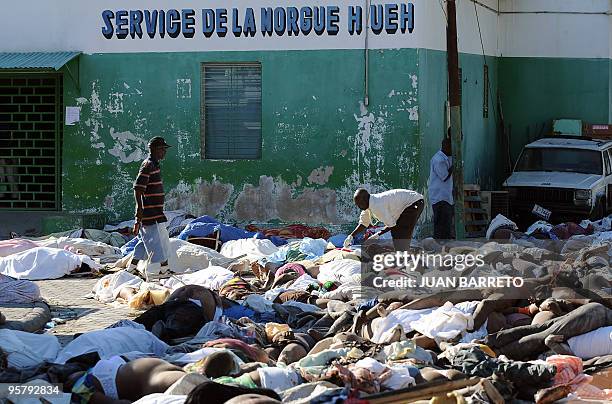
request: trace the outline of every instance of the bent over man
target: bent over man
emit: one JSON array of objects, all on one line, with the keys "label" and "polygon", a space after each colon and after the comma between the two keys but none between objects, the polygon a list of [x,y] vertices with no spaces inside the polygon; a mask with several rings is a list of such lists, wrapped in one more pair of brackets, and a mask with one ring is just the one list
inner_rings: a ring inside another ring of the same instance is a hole
[{"label": "bent over man", "polygon": [[399,251],[408,251],[415,226],[424,208],[424,196],[413,190],[397,189],[371,195],[367,190],[361,188],[354,193],[354,202],[362,211],[359,220],[359,224],[347,238],[345,242],[345,247],[351,245],[356,235],[364,231],[371,225],[381,220],[385,225],[383,229],[368,239],[376,239],[390,231],[392,235],[395,249]]}]

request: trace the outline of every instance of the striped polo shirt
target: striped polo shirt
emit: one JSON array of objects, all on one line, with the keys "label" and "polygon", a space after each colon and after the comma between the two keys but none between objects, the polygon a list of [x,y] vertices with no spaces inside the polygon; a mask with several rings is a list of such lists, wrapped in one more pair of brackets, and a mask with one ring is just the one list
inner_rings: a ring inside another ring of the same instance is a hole
[{"label": "striped polo shirt", "polygon": [[134,189],[142,190],[144,192],[143,203],[143,211],[142,225],[150,225],[168,221],[163,212],[165,197],[159,162],[155,161],[150,155],[141,165],[138,175],[134,183]]}]

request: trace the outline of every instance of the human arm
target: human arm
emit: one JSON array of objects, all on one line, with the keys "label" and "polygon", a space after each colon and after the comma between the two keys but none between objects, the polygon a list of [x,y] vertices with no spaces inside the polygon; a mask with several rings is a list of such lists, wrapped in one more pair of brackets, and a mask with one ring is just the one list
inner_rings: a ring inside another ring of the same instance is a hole
[{"label": "human arm", "polygon": [[362,224],[360,224],[350,233],[349,237],[355,238],[357,235],[362,233],[368,228]]},{"label": "human arm", "polygon": [[387,233],[392,230],[392,227],[386,226],[383,229],[377,232],[368,238],[368,240],[376,240],[380,238],[383,235]]},{"label": "human arm", "polygon": [[380,236],[387,233],[392,230],[392,227],[385,226],[384,228],[376,233],[377,234]]},{"label": "human arm", "polygon": [[348,235],[343,244],[343,247],[346,248],[350,247],[353,243],[356,235],[357,235],[363,232],[368,228],[362,224],[360,224]]},{"label": "human arm", "polygon": [[141,166],[137,177],[135,181],[133,186],[134,192],[134,197],[136,205],[135,216],[134,234],[137,235],[141,226],[144,208],[143,205],[143,199],[147,186],[149,182],[150,170],[150,166],[146,160]]},{"label": "human arm", "polygon": [[445,179],[444,178],[444,182],[448,181],[451,177],[453,173],[454,169],[454,166],[451,164],[448,168],[448,173]]},{"label": "human arm", "polygon": [[356,235],[360,234],[366,230],[371,224],[372,220],[371,214],[369,210],[363,210],[360,215],[359,219],[359,223],[357,227],[352,231],[346,239],[344,243],[344,247],[347,248],[352,244],[354,239]]},{"label": "human arm", "polygon": [[450,159],[444,159],[436,155],[432,160],[432,168],[435,175],[443,182],[447,182],[451,177],[454,169],[452,164],[450,163]]},{"label": "human arm", "polygon": [[139,232],[142,221],[143,211],[143,202],[144,191],[139,188],[134,188],[134,196],[136,203],[135,222],[133,231],[136,236]]}]

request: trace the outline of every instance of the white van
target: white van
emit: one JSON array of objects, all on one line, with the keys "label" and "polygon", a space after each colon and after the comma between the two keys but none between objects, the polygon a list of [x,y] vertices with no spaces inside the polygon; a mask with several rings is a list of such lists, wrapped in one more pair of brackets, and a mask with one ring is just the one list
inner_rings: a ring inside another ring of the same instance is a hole
[{"label": "white van", "polygon": [[509,193],[512,219],[521,224],[530,224],[538,218],[544,219],[552,223],[558,223],[566,221],[579,221],[586,218],[599,219],[612,210],[612,140],[599,140],[576,136],[557,136],[541,139],[525,146],[515,166],[513,173],[504,183],[504,187]]}]

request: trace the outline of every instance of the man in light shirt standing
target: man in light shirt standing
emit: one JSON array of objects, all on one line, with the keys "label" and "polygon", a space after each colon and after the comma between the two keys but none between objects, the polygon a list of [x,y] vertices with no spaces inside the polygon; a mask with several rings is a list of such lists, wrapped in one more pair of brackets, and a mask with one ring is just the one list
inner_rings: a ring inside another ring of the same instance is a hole
[{"label": "man in light shirt standing", "polygon": [[347,247],[351,245],[356,235],[364,231],[371,225],[379,221],[383,222],[385,226],[382,230],[370,237],[369,240],[378,239],[382,235],[390,231],[392,235],[395,249],[399,251],[408,251],[415,226],[423,210],[424,204],[423,195],[415,191],[402,189],[397,189],[371,195],[366,189],[358,189],[354,195],[354,202],[362,211],[359,220],[359,224],[345,241],[344,246]]},{"label": "man in light shirt standing", "polygon": [[452,172],[453,172],[452,157],[452,152],[450,136],[443,139],[441,149],[432,157],[430,165],[430,172],[428,188],[429,190],[429,199],[433,210],[434,232],[434,239],[445,240],[453,238],[452,228],[454,216],[453,181]]}]

